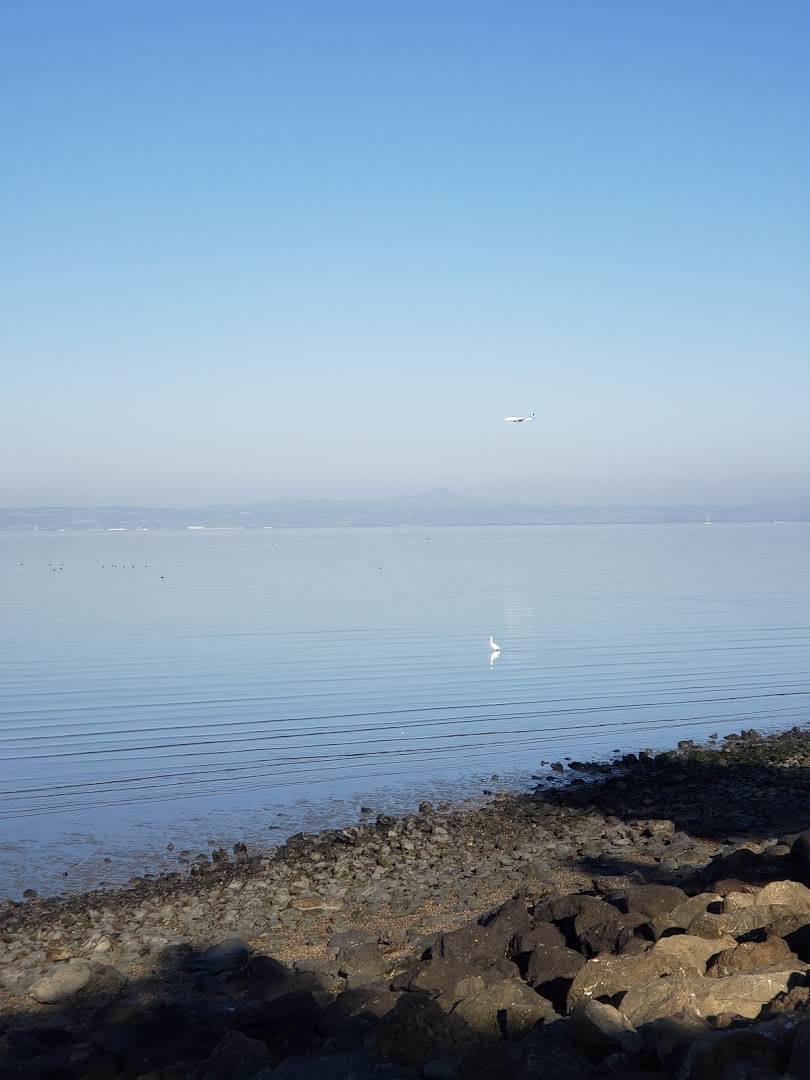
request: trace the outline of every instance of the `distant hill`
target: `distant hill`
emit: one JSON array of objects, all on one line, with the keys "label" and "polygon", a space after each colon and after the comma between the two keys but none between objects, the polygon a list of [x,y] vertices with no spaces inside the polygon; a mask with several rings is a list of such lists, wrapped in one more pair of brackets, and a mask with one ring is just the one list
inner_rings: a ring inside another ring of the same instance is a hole
[{"label": "distant hill", "polygon": [[674,505],[654,507],[596,507],[475,501],[446,490],[433,490],[414,495],[375,499],[277,499],[242,505],[217,505],[196,509],[155,508],[123,506],[0,508],[0,530],[46,530],[232,528],[437,525],[677,523],[704,522],[709,516],[712,522],[810,521],[810,499],[784,500],[734,507],[715,507],[703,505]]}]

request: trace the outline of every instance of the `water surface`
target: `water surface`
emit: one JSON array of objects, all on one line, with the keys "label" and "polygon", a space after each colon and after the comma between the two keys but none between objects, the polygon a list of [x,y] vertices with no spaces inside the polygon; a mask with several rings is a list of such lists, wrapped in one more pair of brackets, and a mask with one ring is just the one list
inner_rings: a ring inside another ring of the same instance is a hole
[{"label": "water surface", "polygon": [[[0,533],[0,892],[14,895],[27,885],[51,893],[177,865],[178,851],[240,840],[267,845],[297,830],[357,819],[361,803],[376,811],[410,809],[422,798],[460,798],[507,786],[525,786],[563,756],[587,758],[753,727],[766,731],[804,721],[810,684],[810,579],[807,560],[810,525],[697,525],[570,527],[566,526]],[[489,633],[502,645],[499,657],[490,656]]]}]

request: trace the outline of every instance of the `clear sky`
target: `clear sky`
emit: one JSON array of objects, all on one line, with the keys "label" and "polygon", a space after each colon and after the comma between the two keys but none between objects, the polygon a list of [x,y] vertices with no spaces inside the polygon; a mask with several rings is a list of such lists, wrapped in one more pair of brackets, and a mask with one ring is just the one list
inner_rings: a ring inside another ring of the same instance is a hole
[{"label": "clear sky", "polygon": [[[803,0],[257,0],[6,0],[0,6],[0,107],[2,114],[0,309],[0,506],[130,504],[185,506],[285,497],[389,495],[445,486],[467,495],[568,503],[726,503],[810,493],[809,423],[810,4]],[[505,424],[504,415],[535,411],[534,425]]]}]

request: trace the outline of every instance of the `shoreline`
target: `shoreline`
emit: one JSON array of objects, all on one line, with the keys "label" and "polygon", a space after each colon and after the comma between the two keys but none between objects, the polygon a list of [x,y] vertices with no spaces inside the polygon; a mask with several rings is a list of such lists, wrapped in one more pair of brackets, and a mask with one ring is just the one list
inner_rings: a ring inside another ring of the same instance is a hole
[{"label": "shoreline", "polygon": [[[155,998],[158,971],[160,992],[171,1000],[190,993],[188,956],[202,957],[225,941],[239,940],[246,956],[269,957],[289,971],[321,978],[317,994],[339,997],[351,988],[351,978],[331,970],[330,941],[359,938],[385,955],[387,971],[418,961],[431,937],[457,930],[519,896],[530,909],[555,896],[588,895],[601,898],[645,884],[702,893],[711,866],[747,850],[751,857],[787,857],[792,837],[810,827],[810,729],[794,728],[764,737],[751,730],[702,747],[687,740],[664,754],[628,754],[611,764],[569,762],[563,787],[497,795],[482,806],[438,809],[424,802],[415,813],[292,837],[272,851],[255,855],[238,843],[233,851],[216,850],[184,874],[163,875],[123,888],[98,890],[64,897],[0,903],[0,931],[4,944],[0,983],[5,993],[0,1059],[23,1068],[13,1032],[36,1029],[57,1010],[101,1009],[120,999],[131,1005]],[[81,986],[52,1001],[40,988],[50,977],[81,969],[88,978]],[[202,1000],[222,998],[221,971],[202,990]]]}]

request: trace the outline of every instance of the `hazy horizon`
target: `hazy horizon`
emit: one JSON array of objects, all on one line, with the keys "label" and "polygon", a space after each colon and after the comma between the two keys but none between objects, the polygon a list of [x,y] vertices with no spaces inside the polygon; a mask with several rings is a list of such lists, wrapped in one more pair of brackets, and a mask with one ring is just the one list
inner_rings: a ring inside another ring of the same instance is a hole
[{"label": "hazy horizon", "polygon": [[3,511],[46,509],[70,511],[76,509],[113,510],[117,508],[175,511],[196,511],[220,508],[258,508],[280,504],[316,505],[320,503],[334,503],[340,505],[393,504],[435,506],[508,506],[575,510],[602,509],[690,509],[701,508],[721,510],[774,505],[810,505],[810,496],[796,492],[778,496],[771,491],[760,497],[736,501],[700,500],[685,500],[657,501],[653,499],[630,501],[611,500],[584,502],[562,499],[542,501],[517,497],[511,499],[497,495],[474,496],[464,491],[453,489],[425,489],[418,491],[393,491],[367,495],[280,495],[242,501],[224,500],[179,503],[129,502],[122,501],[71,503],[31,503],[0,507]]},{"label": "hazy horizon", "polygon": [[[807,439],[810,140],[807,115],[809,6],[797,0],[767,6],[753,0],[651,5],[636,0],[524,3],[328,0],[125,2],[36,0],[0,10],[7,159],[0,181],[4,211],[0,341],[7,367],[0,412],[0,506],[201,506],[282,498],[372,498],[447,487],[470,498],[566,505],[737,505],[810,493]],[[534,411],[538,420],[516,426],[502,418]]]}]

